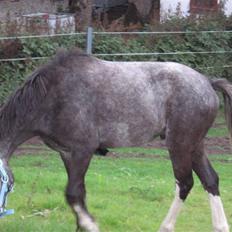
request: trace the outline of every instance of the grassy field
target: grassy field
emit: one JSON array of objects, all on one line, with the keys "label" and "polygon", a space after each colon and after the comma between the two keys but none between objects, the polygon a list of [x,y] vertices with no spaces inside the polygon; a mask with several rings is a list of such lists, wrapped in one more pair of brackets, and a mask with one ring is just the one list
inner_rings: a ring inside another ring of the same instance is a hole
[{"label": "grassy field", "polygon": [[[159,159],[149,158],[144,159],[138,158],[105,158],[95,157],[92,162],[87,176],[88,202],[90,210],[95,216],[103,232],[140,232],[157,231],[162,220],[165,216],[173,198],[174,192],[174,181],[170,162],[164,153]],[[6,217],[0,220],[0,232],[32,232],[75,231],[75,221],[70,209],[65,202],[63,194],[67,177],[62,163],[58,156],[52,153],[33,156],[26,156],[14,157],[11,162],[15,177],[16,184],[14,193],[10,194],[8,208],[14,208],[16,211],[15,215]],[[185,232],[212,231],[207,195],[203,190],[198,180],[195,177],[195,185],[178,220],[176,232]],[[217,156],[214,156],[213,164],[220,175],[221,181],[221,191],[226,211],[230,224],[232,224],[232,215],[231,211],[232,199],[232,186],[231,182],[232,166],[229,156],[224,155],[223,159],[229,162],[222,162],[217,160]]]},{"label": "grassy field", "polygon": [[[113,150],[120,153],[141,153],[146,154],[146,158],[128,158],[94,157],[88,172],[86,180],[87,184],[87,199],[90,210],[96,218],[102,232],[144,232],[157,231],[170,206],[174,196],[174,180],[170,162],[166,150],[158,149],[131,148]],[[12,158],[11,164],[15,177],[15,189],[14,193],[10,194],[8,208],[14,208],[16,212],[13,216],[10,216],[0,219],[0,232],[52,232],[75,231],[75,220],[66,202],[63,194],[67,178],[62,162],[57,154],[49,151],[45,154],[16,156]],[[207,195],[202,188],[197,178],[195,176],[195,184],[193,189],[187,200],[176,225],[176,232],[208,232],[212,231],[211,218]],[[228,154],[222,154],[209,157],[220,176],[221,193],[229,223],[232,225],[232,156]],[[210,129],[208,136],[224,136],[227,132],[224,127]],[[221,123],[222,118],[218,117],[217,122]]]}]

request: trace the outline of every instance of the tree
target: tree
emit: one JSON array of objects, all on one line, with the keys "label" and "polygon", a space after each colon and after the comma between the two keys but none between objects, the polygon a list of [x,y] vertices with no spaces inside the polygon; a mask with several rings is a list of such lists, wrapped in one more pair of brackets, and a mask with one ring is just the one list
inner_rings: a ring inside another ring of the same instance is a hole
[{"label": "tree", "polygon": [[87,26],[91,25],[92,17],[92,0],[69,0],[69,11],[76,14],[76,18],[77,24],[81,26],[81,28],[85,28]]},{"label": "tree", "polygon": [[69,11],[72,13],[76,13],[76,12],[81,10],[81,6],[82,2],[81,0],[69,0],[68,4],[69,8]]},{"label": "tree", "polygon": [[144,23],[148,23],[153,19],[159,20],[160,14],[160,0],[128,0],[129,4],[127,13],[125,19],[125,23],[127,24],[139,22]]}]

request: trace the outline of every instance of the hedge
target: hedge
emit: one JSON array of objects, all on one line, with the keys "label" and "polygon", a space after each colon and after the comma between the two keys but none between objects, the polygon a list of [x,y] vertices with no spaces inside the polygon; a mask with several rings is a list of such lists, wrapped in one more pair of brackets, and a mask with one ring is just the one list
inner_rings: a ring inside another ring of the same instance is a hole
[{"label": "hedge", "polygon": [[[225,33],[220,33],[173,34],[151,35],[141,35],[137,36],[133,35],[122,36],[116,35],[108,36],[95,36],[94,40],[93,53],[120,53],[155,52],[184,52],[221,51],[232,51],[232,33]],[[54,55],[59,48],[69,49],[75,47],[85,48],[85,36],[65,36],[63,37],[39,38],[8,40],[4,40],[0,42],[0,59],[6,58],[23,57],[50,57]],[[224,66],[232,64],[232,53],[227,53],[223,54],[195,54],[173,55],[141,56],[124,56],[101,57],[104,59],[129,61],[138,60],[169,61],[174,61],[188,65],[210,77],[220,77],[230,79],[232,78],[232,68]],[[142,30],[151,31],[191,31],[218,30],[220,31],[231,30],[232,18],[222,15],[218,15],[213,17],[183,18],[173,17],[166,21],[156,25],[145,25]],[[37,61],[25,60],[27,61],[0,62],[0,104],[4,101],[11,91],[23,82],[28,75],[46,60],[35,60]]]}]

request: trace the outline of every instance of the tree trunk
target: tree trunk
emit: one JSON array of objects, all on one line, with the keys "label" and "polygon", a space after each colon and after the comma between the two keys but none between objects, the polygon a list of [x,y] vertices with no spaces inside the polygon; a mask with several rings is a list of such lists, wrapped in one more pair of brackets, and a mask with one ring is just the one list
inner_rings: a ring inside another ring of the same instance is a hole
[{"label": "tree trunk", "polygon": [[159,20],[160,14],[160,0],[128,0],[129,4],[128,10],[125,18],[125,22],[126,24],[142,22],[140,23],[150,23],[152,19],[154,19]]},{"label": "tree trunk", "polygon": [[80,29],[86,29],[86,27],[91,25],[92,21],[92,9],[93,3],[92,5],[92,0],[69,0],[69,11],[76,14],[76,18],[77,28]]}]

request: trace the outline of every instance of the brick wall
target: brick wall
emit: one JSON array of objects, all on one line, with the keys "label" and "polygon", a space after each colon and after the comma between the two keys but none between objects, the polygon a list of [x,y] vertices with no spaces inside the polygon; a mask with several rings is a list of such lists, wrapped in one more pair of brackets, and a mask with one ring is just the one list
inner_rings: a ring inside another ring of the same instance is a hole
[{"label": "brick wall", "polygon": [[55,13],[60,6],[64,9],[66,9],[68,5],[68,0],[0,0],[0,21],[2,21],[6,20],[7,15],[9,14],[11,18],[14,18],[24,14],[37,13],[37,12],[48,13]]}]

